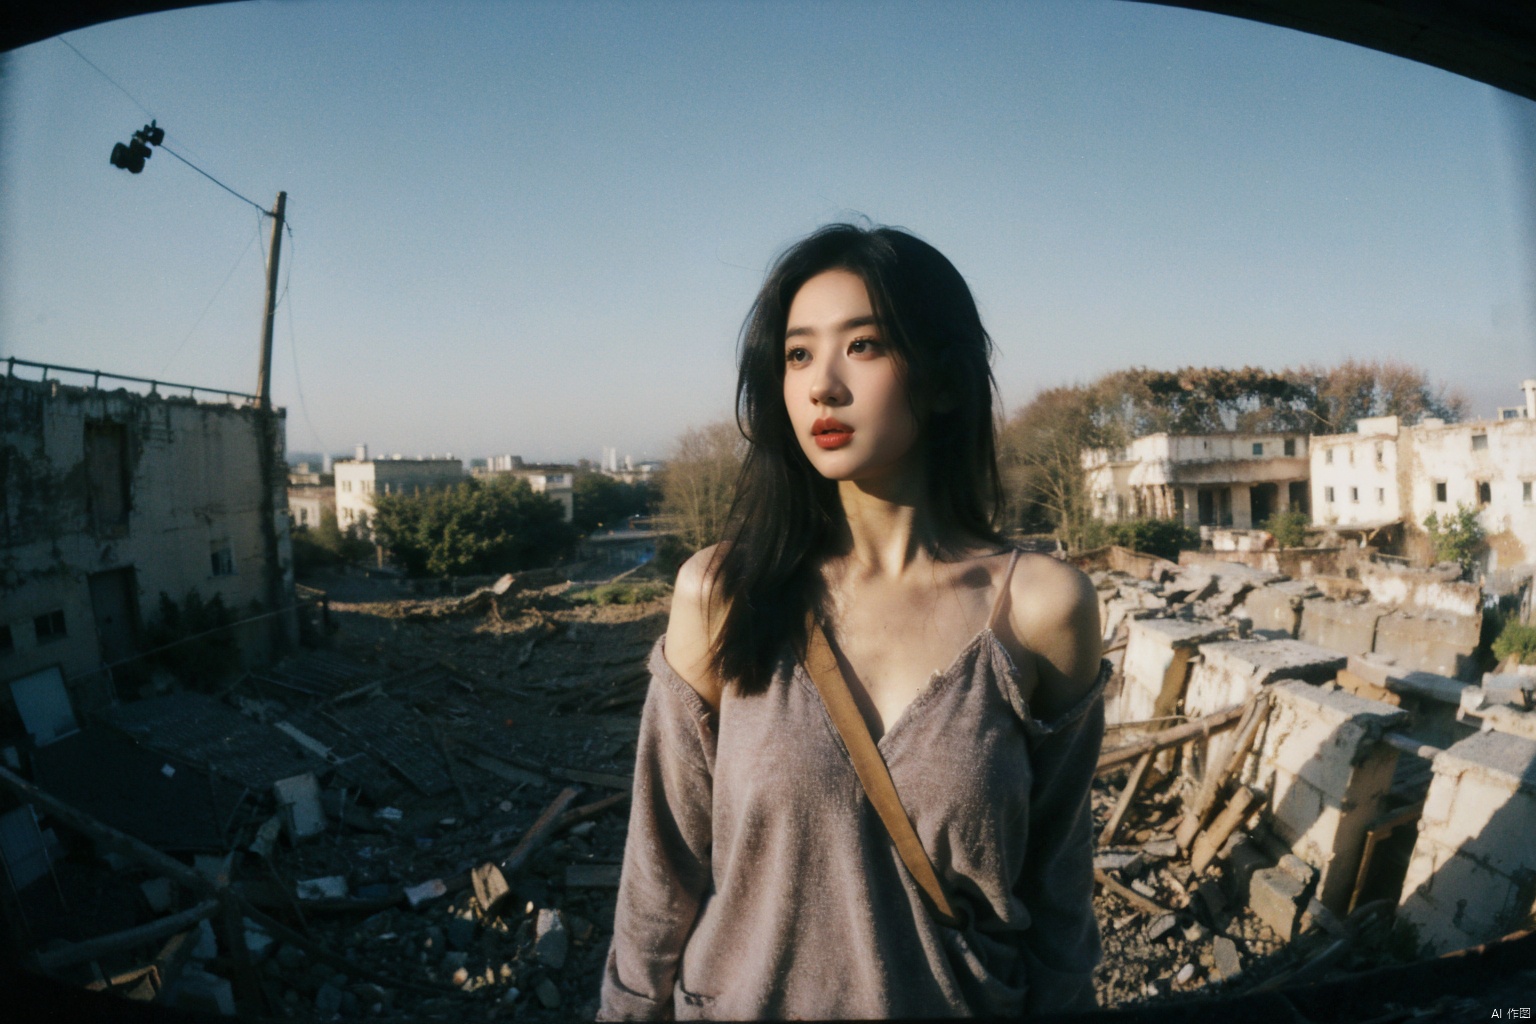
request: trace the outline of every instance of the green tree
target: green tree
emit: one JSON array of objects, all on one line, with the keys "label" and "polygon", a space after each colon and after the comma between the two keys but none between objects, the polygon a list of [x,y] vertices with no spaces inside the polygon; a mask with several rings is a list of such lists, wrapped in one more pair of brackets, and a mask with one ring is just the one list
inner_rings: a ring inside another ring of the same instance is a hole
[{"label": "green tree", "polygon": [[624,483],[597,471],[578,474],[573,484],[574,524],[580,530],[588,533],[601,528],[613,528],[632,516],[646,514],[649,510],[652,495],[646,482]]},{"label": "green tree", "polygon": [[334,510],[322,510],[320,522],[315,527],[297,526],[292,530],[291,537],[296,572],[302,575],[320,568],[361,561],[369,557],[373,551],[373,546],[354,526],[343,532],[340,528]]},{"label": "green tree", "polygon": [[472,478],[454,487],[415,494],[375,494],[372,522],[377,540],[403,568],[412,575],[456,575],[503,572],[550,565],[573,551],[578,531],[564,520],[563,508],[557,500],[535,493],[527,482],[507,474],[484,481]]},{"label": "green tree", "polygon": [[1463,575],[1470,575],[1484,546],[1485,532],[1478,519],[1476,509],[1464,503],[1458,503],[1456,510],[1441,517],[1433,511],[1423,522],[1438,562],[1454,562],[1461,566]]}]

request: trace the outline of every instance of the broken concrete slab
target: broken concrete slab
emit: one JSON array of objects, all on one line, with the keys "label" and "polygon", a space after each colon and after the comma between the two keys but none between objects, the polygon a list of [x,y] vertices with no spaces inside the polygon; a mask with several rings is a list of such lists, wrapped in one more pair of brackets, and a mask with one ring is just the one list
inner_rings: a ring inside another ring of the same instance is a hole
[{"label": "broken concrete slab", "polygon": [[1405,669],[1416,669],[1464,680],[1474,680],[1481,674],[1473,654],[1479,643],[1480,618],[1426,612],[1415,615],[1404,611],[1392,611],[1378,620],[1375,653],[1392,660]]},{"label": "broken concrete slab", "polygon": [[1536,894],[1536,865],[1530,838],[1536,831],[1536,740],[1491,731],[1478,733],[1441,752],[1433,760],[1433,777],[1419,826],[1419,834],[1405,878],[1398,916],[1415,948],[1421,952],[1442,953],[1496,939],[1528,921]]},{"label": "broken concrete slab", "polygon": [[1112,723],[1142,721],[1174,714],[1183,695],[1191,658],[1199,644],[1230,636],[1231,630],[1228,625],[1207,621],[1193,622],[1171,619],[1142,619],[1130,624],[1122,669],[1123,683],[1120,692],[1106,709],[1106,720]]},{"label": "broken concrete slab", "polygon": [[1198,717],[1241,704],[1262,688],[1278,679],[1299,679],[1319,683],[1332,678],[1347,662],[1346,656],[1301,641],[1279,639],[1221,641],[1202,644],[1200,662],[1192,669],[1184,700],[1185,715]]},{"label": "broken concrete slab", "polygon": [[1375,649],[1377,627],[1381,618],[1388,612],[1387,608],[1369,603],[1359,604],[1318,597],[1304,601],[1297,635],[1302,640],[1320,647],[1352,655],[1367,654]]},{"label": "broken concrete slab", "polygon": [[1291,851],[1319,871],[1318,899],[1334,913],[1346,913],[1368,829],[1386,806],[1398,753],[1383,737],[1407,723],[1407,711],[1356,696],[1332,686],[1315,686],[1299,681],[1285,681],[1272,687],[1274,705],[1260,745],[1256,778],[1272,795],[1267,817],[1271,830]]},{"label": "broken concrete slab", "polygon": [[324,832],[327,823],[321,801],[319,785],[313,773],[305,773],[289,778],[281,779],[274,783],[273,790],[285,828],[291,840],[295,842]]},{"label": "broken concrete slab", "polygon": [[1232,611],[1235,616],[1248,622],[1253,635],[1266,639],[1297,638],[1300,630],[1303,602],[1319,593],[1313,585],[1306,581],[1286,581],[1251,589],[1240,606]]}]

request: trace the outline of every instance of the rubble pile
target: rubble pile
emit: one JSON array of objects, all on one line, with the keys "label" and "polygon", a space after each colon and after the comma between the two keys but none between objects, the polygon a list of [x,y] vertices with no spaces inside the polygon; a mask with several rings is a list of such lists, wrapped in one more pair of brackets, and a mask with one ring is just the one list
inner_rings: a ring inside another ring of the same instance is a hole
[{"label": "rubble pile", "polygon": [[[466,594],[404,600],[388,585],[339,579],[327,587],[337,631],[328,650],[306,652],[216,693],[162,687],[28,753],[29,782],[6,769],[0,780],[36,808],[34,869],[17,910],[36,968],[74,984],[183,1007],[313,1020],[559,1020],[592,1017],[611,932],[649,648],[664,630],[669,601],[654,582],[616,600],[534,576],[504,579]],[[1536,800],[1536,740],[1530,678],[1512,670],[1476,685],[1369,652],[1340,652],[1300,640],[1315,607],[1336,621],[1345,583],[1295,580],[1241,566],[1174,566],[1141,556],[1093,573],[1116,672],[1105,700],[1109,727],[1094,784],[1096,908],[1106,955],[1096,977],[1102,1006],[1126,1007],[1208,993],[1243,994],[1422,955],[1393,931],[1395,918],[1426,921],[1413,936],[1459,948],[1513,931],[1532,858],[1522,844]],[[1449,932],[1452,862],[1496,903],[1459,909]],[[1482,835],[1460,835],[1482,793],[1504,794]],[[8,864],[22,833],[5,819]],[[1446,664],[1444,644],[1419,647]]]},{"label": "rubble pile", "polygon": [[[588,605],[562,585],[423,601],[331,602],[338,631],[330,651],[309,652],[244,678],[219,696],[179,689],[116,707],[75,737],[32,752],[37,786],[70,815],[51,866],[60,891],[34,884],[28,914],[38,962],[54,977],[185,1008],[232,1012],[237,1004],[291,1019],[560,1020],[592,1016],[611,929],[649,648],[665,627],[666,597],[635,604]],[[127,857],[109,852],[90,877],[71,880],[70,865],[91,862],[118,829],[141,840]],[[77,914],[104,885],[125,909],[109,921]],[[150,766],[132,775],[134,790],[100,793],[101,774],[131,762]],[[95,752],[95,777],[58,767]],[[177,832],[163,827],[165,817],[185,819]]]}]

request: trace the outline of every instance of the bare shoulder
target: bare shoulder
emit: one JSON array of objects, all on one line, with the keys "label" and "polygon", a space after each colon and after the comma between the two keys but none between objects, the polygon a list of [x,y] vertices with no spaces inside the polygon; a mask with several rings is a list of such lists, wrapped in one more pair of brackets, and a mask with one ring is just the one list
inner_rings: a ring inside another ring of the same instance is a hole
[{"label": "bare shoulder", "polygon": [[715,583],[718,559],[724,550],[724,545],[716,544],[698,551],[681,566],[676,579],[669,618],[665,651],[668,663],[710,706],[718,709],[722,688],[709,666],[709,651],[723,611]]},{"label": "bare shoulder", "polygon": [[1089,578],[1073,566],[1047,555],[1025,554],[1020,557],[1011,582],[1009,625],[1020,644],[1033,656],[1036,670],[1035,690],[1029,697],[1034,716],[1048,719],[1071,708],[1091,689],[1097,677],[1102,650],[1097,594]]}]

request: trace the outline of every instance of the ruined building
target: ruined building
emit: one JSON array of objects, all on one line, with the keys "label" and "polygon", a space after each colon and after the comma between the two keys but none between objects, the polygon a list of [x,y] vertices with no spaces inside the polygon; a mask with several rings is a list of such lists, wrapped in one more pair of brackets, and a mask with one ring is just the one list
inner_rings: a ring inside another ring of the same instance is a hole
[{"label": "ruined building", "polygon": [[[218,598],[238,624],[229,630],[246,660],[260,659],[291,630],[294,588],[282,476],[270,468],[282,466],[283,410],[271,413],[267,442],[252,396],[201,389],[186,397],[168,397],[151,381],[148,394],[101,388],[102,380],[134,384],[135,379],[90,373],[91,386],[69,386],[54,378],[60,370],[11,358],[0,386],[0,684],[0,719],[14,732],[16,715],[39,742],[51,716],[68,714],[64,693],[79,711],[111,702],[141,667],[145,628],[160,618],[163,598],[182,606],[194,592],[203,603]],[[16,373],[41,369],[43,380],[23,379]],[[269,482],[263,494],[263,446]]]},{"label": "ruined building", "polygon": [[1308,508],[1308,437],[1303,433],[1237,434],[1233,433],[1194,435],[1159,433],[1138,438],[1123,450],[1091,449],[1083,453],[1087,492],[1091,495],[1093,515],[1109,521],[1135,517],[1177,518],[1189,526],[1255,528],[1276,512]]},{"label": "ruined building", "polygon": [[1489,543],[1488,571],[1495,571],[1536,562],[1536,379],[1522,383],[1526,405],[1502,410],[1497,419],[1448,424],[1435,418],[1407,427],[1394,416],[1360,419],[1355,433],[1311,438],[1312,500],[1316,524],[1346,528],[1372,528],[1401,521],[1420,527],[1431,513],[1444,517],[1463,505],[1475,508]]}]

